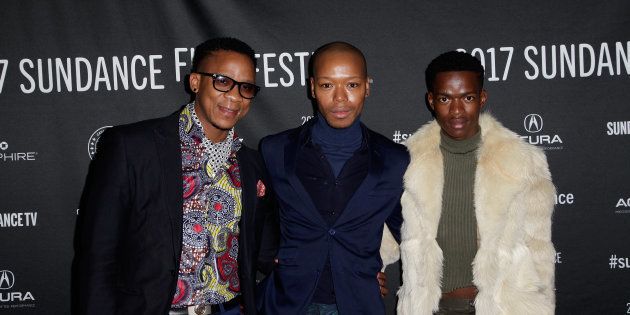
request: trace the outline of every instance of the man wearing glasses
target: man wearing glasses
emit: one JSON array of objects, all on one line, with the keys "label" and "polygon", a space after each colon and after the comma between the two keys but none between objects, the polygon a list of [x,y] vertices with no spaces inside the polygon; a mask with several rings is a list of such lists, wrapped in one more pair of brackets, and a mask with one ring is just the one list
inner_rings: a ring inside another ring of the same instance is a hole
[{"label": "man wearing glasses", "polygon": [[247,114],[251,102],[259,90],[255,83],[255,52],[246,44],[234,38],[210,39],[196,47],[189,84],[195,100],[170,116],[111,128],[101,138],[98,153],[90,168],[82,200],[78,252],[79,314],[241,314],[255,314],[254,289],[257,269],[267,274],[273,264],[276,227],[272,199],[261,159],[255,151],[245,146],[233,130],[236,123]]}]

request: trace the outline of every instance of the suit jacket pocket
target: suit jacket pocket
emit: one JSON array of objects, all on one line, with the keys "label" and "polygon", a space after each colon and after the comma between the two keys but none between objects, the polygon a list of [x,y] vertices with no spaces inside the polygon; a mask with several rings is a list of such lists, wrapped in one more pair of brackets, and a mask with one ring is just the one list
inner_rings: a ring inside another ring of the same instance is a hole
[{"label": "suit jacket pocket", "polygon": [[143,314],[147,307],[145,298],[141,291],[135,289],[123,287],[118,289],[117,294],[117,314]]},{"label": "suit jacket pocket", "polygon": [[278,265],[281,266],[297,266],[297,260],[296,258],[298,249],[295,247],[285,247],[279,249],[277,257],[278,259]]}]

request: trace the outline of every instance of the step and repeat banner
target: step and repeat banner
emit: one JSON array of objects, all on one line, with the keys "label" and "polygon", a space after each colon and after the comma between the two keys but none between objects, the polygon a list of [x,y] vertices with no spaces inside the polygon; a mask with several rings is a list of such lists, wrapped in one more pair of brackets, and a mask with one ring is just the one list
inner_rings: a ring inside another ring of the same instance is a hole
[{"label": "step and repeat banner", "polygon": [[[630,61],[630,1],[531,1],[522,4],[491,1],[460,2],[412,1],[319,1],[305,2],[261,1],[5,1],[1,3],[0,36],[0,314],[69,314],[71,310],[72,259],[79,200],[89,164],[102,131],[111,126],[167,115],[190,100],[185,84],[196,44],[215,36],[235,36],[250,44],[258,54],[257,83],[264,88],[237,130],[253,148],[263,136],[303,124],[314,116],[308,93],[308,60],[318,45],[337,40],[348,41],[364,51],[373,85],[361,118],[369,127],[400,143],[432,117],[425,104],[424,67],[441,52],[458,49],[475,55],[485,66],[489,100],[485,108],[526,141],[546,150],[557,192],[552,234],[556,249],[557,314],[630,314]],[[388,267],[390,294],[386,299],[389,314],[395,314],[395,292],[400,283],[400,264]]]}]

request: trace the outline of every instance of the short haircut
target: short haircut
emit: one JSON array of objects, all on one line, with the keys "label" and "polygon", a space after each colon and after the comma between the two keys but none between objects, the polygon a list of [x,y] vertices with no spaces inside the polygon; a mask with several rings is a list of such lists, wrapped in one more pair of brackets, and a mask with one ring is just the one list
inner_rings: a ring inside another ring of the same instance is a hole
[{"label": "short haircut", "polygon": [[365,75],[367,76],[367,65],[365,57],[363,53],[356,47],[346,42],[340,41],[336,41],[334,42],[328,43],[316,49],[311,58],[310,59],[311,76],[315,76],[315,67],[318,57],[325,53],[329,51],[334,52],[348,52],[353,53],[359,56],[363,63]]},{"label": "short haircut", "polygon": [[247,56],[252,60],[254,67],[256,67],[256,63],[255,52],[249,45],[238,39],[229,37],[222,37],[220,38],[212,38],[198,45],[195,49],[192,66],[192,72],[198,71],[201,63],[206,57],[217,51],[223,50],[226,51],[231,51],[243,54]]},{"label": "short haircut", "polygon": [[450,51],[440,55],[431,61],[425,71],[425,79],[427,90],[432,91],[434,82],[437,74],[441,72],[460,71],[471,71],[477,74],[480,89],[483,89],[484,77],[484,69],[481,63],[478,59],[467,53],[458,51]]}]

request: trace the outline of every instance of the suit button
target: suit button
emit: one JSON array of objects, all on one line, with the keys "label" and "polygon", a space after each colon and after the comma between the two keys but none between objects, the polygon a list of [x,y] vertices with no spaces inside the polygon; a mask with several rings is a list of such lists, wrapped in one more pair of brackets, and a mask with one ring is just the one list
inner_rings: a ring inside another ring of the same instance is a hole
[{"label": "suit button", "polygon": [[331,236],[336,234],[336,231],[334,229],[330,229],[328,232]]}]

